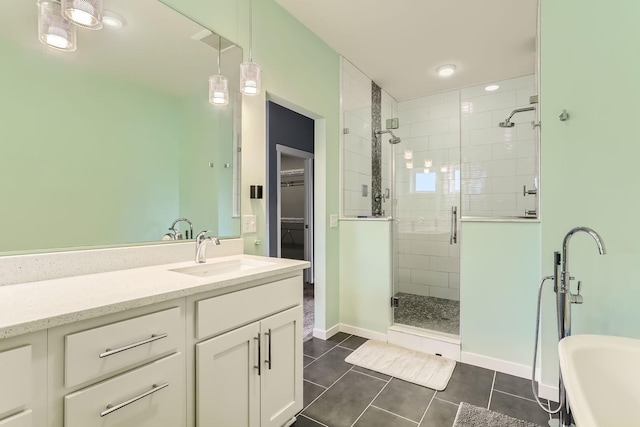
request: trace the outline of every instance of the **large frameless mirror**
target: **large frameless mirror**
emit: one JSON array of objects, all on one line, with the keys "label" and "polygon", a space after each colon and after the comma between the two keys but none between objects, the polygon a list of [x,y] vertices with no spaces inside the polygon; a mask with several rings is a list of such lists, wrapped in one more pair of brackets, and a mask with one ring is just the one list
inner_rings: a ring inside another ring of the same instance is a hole
[{"label": "large frameless mirror", "polygon": [[[239,207],[240,124],[239,65],[242,61],[242,49],[156,0],[104,0],[104,15],[115,21],[98,31],[76,27],[75,51],[56,50],[38,39],[38,20],[43,1],[0,0],[0,15],[5,18],[0,30],[0,84],[3,90],[0,99],[0,143],[3,149],[0,158],[0,221],[4,228],[0,242],[0,254],[32,252],[99,246],[122,245],[192,237],[190,233],[208,229],[222,237],[240,236]],[[229,78],[229,105],[217,106],[208,103],[208,77],[218,73],[218,60],[221,74]],[[59,36],[48,39],[61,46]]]}]

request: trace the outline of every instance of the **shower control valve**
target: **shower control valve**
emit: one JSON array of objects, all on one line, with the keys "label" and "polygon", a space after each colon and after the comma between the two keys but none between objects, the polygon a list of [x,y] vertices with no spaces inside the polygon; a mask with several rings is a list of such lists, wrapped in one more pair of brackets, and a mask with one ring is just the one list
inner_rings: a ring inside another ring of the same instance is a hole
[{"label": "shower control valve", "polygon": [[581,287],[581,281],[578,282],[577,290],[578,290],[577,294],[571,294],[570,292],[570,303],[575,304],[582,304],[583,302],[583,298],[581,294],[580,295]]}]

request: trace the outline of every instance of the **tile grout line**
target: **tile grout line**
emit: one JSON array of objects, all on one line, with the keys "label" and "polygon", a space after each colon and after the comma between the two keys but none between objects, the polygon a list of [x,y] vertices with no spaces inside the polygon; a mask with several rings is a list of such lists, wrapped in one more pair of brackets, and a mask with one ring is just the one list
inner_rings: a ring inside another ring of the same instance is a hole
[{"label": "tile grout line", "polygon": [[494,371],[494,373],[491,388],[489,399],[487,407],[487,410],[491,409],[490,408],[492,398],[494,389],[497,372],[498,371]]},{"label": "tile grout line", "polygon": [[320,422],[306,415],[300,413],[298,416],[306,418],[316,423],[322,425],[320,426],[329,427],[327,425]]},{"label": "tile grout line", "polygon": [[392,376],[387,382],[371,401],[368,405],[351,425],[351,427],[353,427],[364,414],[367,410],[372,404],[375,400],[384,390],[388,385],[393,378]]},{"label": "tile grout line", "polygon": [[415,421],[407,418],[395,413],[390,411],[376,406],[372,404],[369,406],[377,409],[383,411],[400,418],[411,422],[417,425],[418,423]]},{"label": "tile grout line", "polygon": [[301,413],[308,408],[334,385],[341,379],[349,372],[354,368],[352,367],[341,376],[328,387],[321,393],[316,398],[303,408],[300,412]]},{"label": "tile grout line", "polygon": [[305,381],[317,386],[318,386],[324,389],[327,389],[328,387],[320,385],[321,384],[316,383],[306,379],[303,379],[303,381]]},{"label": "tile grout line", "polygon": [[503,391],[498,389],[494,389],[495,392],[500,392],[498,393],[504,394],[522,399],[532,402],[537,402],[533,399],[531,399],[521,396],[511,393]]},{"label": "tile grout line", "polygon": [[[323,353],[314,360],[307,365],[305,367],[309,366],[314,363],[318,360],[337,347],[342,343],[354,335],[349,335],[349,336],[332,347],[325,352]],[[314,358],[313,356],[307,355],[306,355],[303,350],[303,355],[305,355],[309,357]],[[353,352],[354,350],[343,347],[341,347],[349,350]]]},{"label": "tile grout line", "polygon": [[[384,382],[388,382],[390,380],[387,380],[368,374],[364,372],[359,371],[352,368],[353,372],[358,373],[362,375],[368,376],[368,377],[379,380]],[[393,377],[389,378],[392,379]],[[355,364],[354,366],[356,366]]]},{"label": "tile grout line", "polygon": [[423,421],[434,400],[436,395],[437,395],[438,391],[435,391],[429,403],[422,416],[418,425],[422,424]]}]

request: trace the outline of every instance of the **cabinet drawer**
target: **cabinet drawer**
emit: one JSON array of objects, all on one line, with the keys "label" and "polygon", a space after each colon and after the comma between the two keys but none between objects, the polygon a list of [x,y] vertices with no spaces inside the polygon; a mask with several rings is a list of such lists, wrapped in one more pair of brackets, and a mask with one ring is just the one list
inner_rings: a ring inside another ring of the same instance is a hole
[{"label": "cabinet drawer", "polygon": [[13,416],[0,420],[0,427],[33,427],[32,414],[32,410],[27,410]]},{"label": "cabinet drawer", "polygon": [[196,302],[196,335],[198,339],[217,334],[262,318],[302,303],[302,294],[303,290],[302,275],[291,278],[203,300]]},{"label": "cabinet drawer", "polygon": [[32,353],[32,347],[29,345],[1,352],[0,353],[0,415],[27,405],[30,403],[32,391],[31,389],[32,379],[31,375]]},{"label": "cabinet drawer", "polygon": [[151,359],[159,355],[177,350],[184,331],[182,324],[180,308],[177,307],[147,315],[68,335],[65,338],[65,386],[71,387],[101,376]]},{"label": "cabinet drawer", "polygon": [[118,426],[155,427],[177,427],[184,426],[186,422],[184,358],[180,352],[69,395],[64,398],[64,427],[113,427]]}]

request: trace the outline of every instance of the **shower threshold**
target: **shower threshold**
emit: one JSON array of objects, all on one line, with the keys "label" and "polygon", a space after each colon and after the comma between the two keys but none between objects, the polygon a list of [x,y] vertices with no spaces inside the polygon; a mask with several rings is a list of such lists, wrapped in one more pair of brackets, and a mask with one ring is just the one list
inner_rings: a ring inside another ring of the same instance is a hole
[{"label": "shower threshold", "polygon": [[400,292],[395,295],[399,300],[399,307],[394,309],[394,324],[406,325],[417,328],[458,336],[460,325],[460,305],[458,301],[426,296],[412,294]]}]

